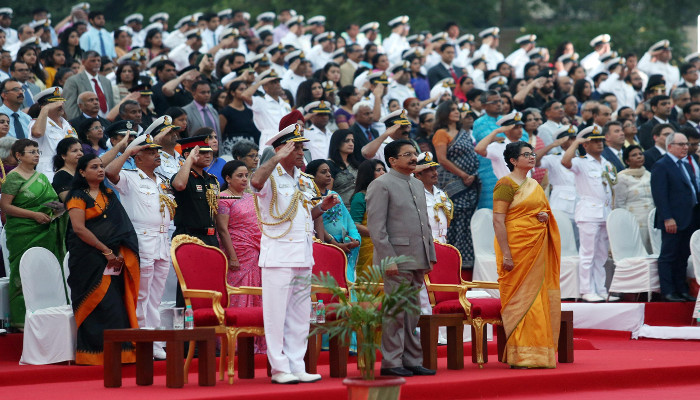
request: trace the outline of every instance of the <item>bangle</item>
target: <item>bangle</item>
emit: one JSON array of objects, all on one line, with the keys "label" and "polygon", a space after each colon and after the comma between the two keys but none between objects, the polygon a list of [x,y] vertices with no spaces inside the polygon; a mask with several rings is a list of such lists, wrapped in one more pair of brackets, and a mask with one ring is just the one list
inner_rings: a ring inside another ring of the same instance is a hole
[{"label": "bangle", "polygon": [[318,205],[318,206],[320,210],[324,213],[327,211],[329,210],[325,210],[323,209],[321,204]]},{"label": "bangle", "polygon": [[103,252],[101,253],[105,256],[112,255],[113,253],[113,252],[110,248],[109,252]]},{"label": "bangle", "polygon": [[504,260],[511,260],[512,262],[512,258],[503,257]]}]

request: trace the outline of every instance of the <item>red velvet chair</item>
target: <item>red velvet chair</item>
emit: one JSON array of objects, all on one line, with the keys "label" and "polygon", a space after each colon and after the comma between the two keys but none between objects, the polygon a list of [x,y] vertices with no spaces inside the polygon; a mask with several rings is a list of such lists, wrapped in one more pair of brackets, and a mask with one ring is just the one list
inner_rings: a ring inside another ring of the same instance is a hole
[{"label": "red velvet chair", "polygon": [[[339,287],[346,293],[350,284],[347,279],[347,257],[344,251],[337,246],[314,240],[313,247],[314,266],[312,272],[315,276],[321,273],[330,274],[338,283]],[[348,347],[343,345],[339,337],[329,338],[329,364],[331,377],[343,377],[347,376]],[[307,354],[307,369],[309,373],[316,373],[316,370],[309,370],[311,365],[315,366],[321,349],[320,335],[316,335],[309,338],[309,344]],[[336,301],[332,295],[320,288],[313,286],[312,291],[312,301],[322,300],[328,311]],[[333,320],[335,314],[331,311],[326,313],[326,320]]]},{"label": "red velvet chair", "polygon": [[475,288],[498,289],[498,282],[464,281],[461,277],[462,258],[458,250],[451,245],[435,242],[436,255],[437,261],[430,273],[426,274],[425,281],[434,315],[462,313],[464,323],[472,326],[472,361],[478,363],[481,369],[488,360],[488,356],[485,350],[486,340],[484,333],[486,324],[502,325],[500,313],[501,305],[499,298],[477,298],[467,299],[466,294],[469,289]]},{"label": "red velvet chair", "polygon": [[[194,324],[198,327],[214,327],[218,335],[225,336],[227,340],[222,340],[222,349],[220,363],[220,379],[223,380],[224,372],[224,361],[228,356],[228,372],[229,384],[233,383],[237,339],[264,335],[262,307],[229,307],[230,295],[262,295],[262,289],[253,287],[234,288],[227,284],[226,277],[228,262],[225,254],[218,248],[205,245],[200,239],[186,235],[179,235],[173,239],[171,247],[171,256],[186,304],[191,305],[194,312]],[[239,358],[244,357],[238,363],[245,362],[248,368],[252,365],[252,351],[239,352]],[[185,378],[194,354],[194,346],[191,342],[185,366]],[[252,346],[252,340],[248,343]]]}]

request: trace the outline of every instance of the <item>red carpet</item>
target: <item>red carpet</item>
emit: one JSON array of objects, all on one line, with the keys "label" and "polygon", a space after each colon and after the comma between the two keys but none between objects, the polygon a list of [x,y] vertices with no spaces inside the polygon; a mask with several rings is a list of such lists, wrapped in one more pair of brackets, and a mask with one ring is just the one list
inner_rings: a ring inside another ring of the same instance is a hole
[{"label": "red carpet", "polygon": [[[464,371],[446,370],[445,347],[441,347],[438,374],[433,377],[409,377],[402,390],[402,399],[455,399],[484,398],[553,399],[557,398],[578,399],[624,399],[651,395],[656,397],[681,399],[698,397],[700,366],[696,351],[700,351],[700,341],[629,340],[629,333],[621,332],[575,330],[575,364],[560,364],[555,370],[510,370],[506,365],[495,362],[495,345],[490,343],[490,361],[481,371],[466,356]],[[102,384],[102,368],[58,365],[48,366],[18,366],[17,361],[21,352],[21,335],[0,336],[0,385],[4,394],[11,394],[13,399],[56,399],[97,398],[101,400],[146,398],[155,400],[200,399],[279,399],[281,394],[285,400],[342,399],[346,396],[341,380],[328,378],[328,368],[325,364],[318,367],[324,377],[322,381],[314,384],[283,386],[270,384],[266,376],[264,357],[256,358],[256,378],[252,380],[236,380],[233,386],[220,382],[214,387],[198,387],[196,373],[190,374],[190,383],[182,389],[165,389],[165,362],[156,362],[155,371],[156,375],[154,386],[142,387],[134,385],[134,365],[124,366],[123,388],[105,389]],[[349,369],[351,376],[358,376],[355,364],[351,362]],[[470,345],[466,344],[464,354],[470,354]],[[327,358],[324,352],[321,362],[326,364]]]}]

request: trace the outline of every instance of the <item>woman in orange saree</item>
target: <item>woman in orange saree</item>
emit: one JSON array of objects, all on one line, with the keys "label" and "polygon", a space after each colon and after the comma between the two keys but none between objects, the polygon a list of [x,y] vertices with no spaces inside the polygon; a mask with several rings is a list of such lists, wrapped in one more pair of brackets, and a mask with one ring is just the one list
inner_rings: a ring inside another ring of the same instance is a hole
[{"label": "woman in orange saree", "polygon": [[526,175],[535,165],[535,154],[532,146],[524,142],[515,142],[507,145],[503,155],[511,172],[499,180],[494,189],[493,219],[496,238],[495,250],[499,276],[498,280],[502,306],[501,315],[506,335],[505,360],[513,368],[555,368],[561,314],[559,277],[561,244],[558,228],[543,190],[536,180]]}]

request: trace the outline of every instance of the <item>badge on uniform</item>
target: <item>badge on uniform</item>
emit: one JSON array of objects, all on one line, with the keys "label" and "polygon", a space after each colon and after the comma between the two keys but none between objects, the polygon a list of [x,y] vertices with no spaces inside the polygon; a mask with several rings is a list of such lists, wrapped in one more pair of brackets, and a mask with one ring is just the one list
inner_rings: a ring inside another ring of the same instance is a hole
[{"label": "badge on uniform", "polygon": [[215,228],[207,228],[207,235],[210,236],[215,234]]},{"label": "badge on uniform", "polygon": [[202,192],[203,190],[203,186],[201,185],[196,185],[196,191],[198,192]]}]

